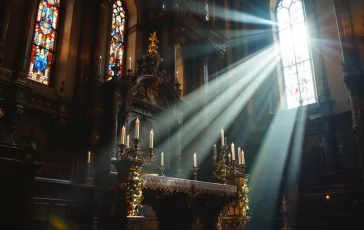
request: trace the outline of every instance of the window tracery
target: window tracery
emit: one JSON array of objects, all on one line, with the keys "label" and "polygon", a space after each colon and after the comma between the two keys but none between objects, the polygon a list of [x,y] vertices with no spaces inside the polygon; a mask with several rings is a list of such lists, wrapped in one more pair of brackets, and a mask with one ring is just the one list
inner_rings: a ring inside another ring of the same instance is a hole
[{"label": "window tracery", "polygon": [[304,8],[302,0],[281,0],[278,4],[276,12],[278,27],[278,31],[281,51],[282,65],[282,70],[284,82],[284,90],[286,98],[287,108],[293,108],[304,105],[316,103],[316,96],[309,43]]}]

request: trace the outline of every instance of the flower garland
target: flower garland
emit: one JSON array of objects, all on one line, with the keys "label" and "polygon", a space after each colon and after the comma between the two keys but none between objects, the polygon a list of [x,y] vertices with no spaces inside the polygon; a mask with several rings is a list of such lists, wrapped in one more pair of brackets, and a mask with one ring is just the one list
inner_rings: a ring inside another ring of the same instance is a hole
[{"label": "flower garland", "polygon": [[130,216],[135,216],[138,214],[137,211],[138,208],[142,207],[142,202],[143,198],[142,193],[142,187],[144,183],[144,181],[141,176],[141,167],[136,166],[136,169],[131,171],[127,185],[127,187],[126,200],[129,207],[128,214]]},{"label": "flower garland", "polygon": [[249,209],[249,205],[248,192],[251,190],[248,187],[248,178],[244,178],[244,182],[241,188],[241,191],[239,195],[240,204],[241,212],[242,210],[242,215],[243,217],[247,216],[247,212]]}]

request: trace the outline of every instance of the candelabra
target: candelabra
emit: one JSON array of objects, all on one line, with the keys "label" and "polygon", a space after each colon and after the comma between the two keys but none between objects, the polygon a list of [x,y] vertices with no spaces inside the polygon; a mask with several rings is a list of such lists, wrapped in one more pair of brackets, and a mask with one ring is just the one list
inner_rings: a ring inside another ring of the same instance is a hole
[{"label": "candelabra", "polygon": [[120,150],[119,159],[122,160],[128,160],[134,162],[139,162],[143,164],[148,164],[152,162],[154,156],[153,152],[154,148],[148,148],[148,152],[147,153],[143,153],[140,149],[140,144],[143,142],[139,139],[135,137],[133,142],[130,148],[130,143],[127,144],[129,145],[121,144],[119,146]]},{"label": "candelabra", "polygon": [[214,176],[221,180],[223,184],[226,184],[226,181],[227,177],[242,175],[244,175],[245,171],[245,164],[240,164],[235,160],[231,160],[230,153],[228,159],[230,160],[226,161],[227,151],[228,147],[224,145],[225,146],[221,146],[221,152],[219,157],[215,155],[214,154],[212,158],[213,160],[213,170]]}]

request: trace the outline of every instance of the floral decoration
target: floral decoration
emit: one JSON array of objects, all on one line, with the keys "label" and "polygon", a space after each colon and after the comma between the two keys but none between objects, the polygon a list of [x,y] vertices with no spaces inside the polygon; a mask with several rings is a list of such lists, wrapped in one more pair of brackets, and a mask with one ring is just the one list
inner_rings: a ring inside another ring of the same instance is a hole
[{"label": "floral decoration", "polygon": [[144,182],[144,181],[141,175],[141,167],[136,166],[130,173],[129,178],[127,185],[127,189],[126,200],[129,207],[128,214],[130,216],[135,216],[138,214],[137,209],[141,207],[142,207],[142,202],[143,198],[142,193],[142,189]]}]

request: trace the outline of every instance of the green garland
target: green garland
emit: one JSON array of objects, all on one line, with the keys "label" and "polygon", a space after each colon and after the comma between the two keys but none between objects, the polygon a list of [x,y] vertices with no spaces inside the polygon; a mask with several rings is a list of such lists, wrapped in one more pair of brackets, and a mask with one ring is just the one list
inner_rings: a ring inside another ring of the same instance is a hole
[{"label": "green garland", "polygon": [[249,209],[249,203],[248,194],[250,190],[248,187],[248,178],[244,178],[244,182],[241,188],[241,191],[239,199],[240,199],[240,207],[242,211],[242,216],[245,217],[247,216],[247,212]]},{"label": "green garland", "polygon": [[129,207],[128,214],[130,216],[135,216],[138,214],[137,211],[138,208],[142,207],[142,202],[143,198],[142,193],[142,187],[144,183],[144,181],[141,176],[141,168],[136,166],[136,170],[131,171],[127,185],[127,189],[126,200]]}]

